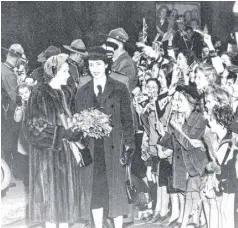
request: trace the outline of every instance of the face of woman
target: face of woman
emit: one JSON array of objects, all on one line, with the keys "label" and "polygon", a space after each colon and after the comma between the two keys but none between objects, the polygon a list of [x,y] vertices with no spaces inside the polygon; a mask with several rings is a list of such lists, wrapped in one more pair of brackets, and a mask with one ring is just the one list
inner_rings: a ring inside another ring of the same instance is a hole
[{"label": "face of woman", "polygon": [[208,94],[205,98],[205,108],[209,115],[210,113],[211,115],[213,107],[217,104],[218,104],[212,95]]},{"label": "face of woman", "polygon": [[178,26],[179,29],[184,30],[185,26],[184,17],[180,17],[179,19]]},{"label": "face of woman", "polygon": [[191,12],[187,11],[189,12],[185,12],[184,18],[185,16],[185,21],[187,22],[191,21],[192,15],[191,17]]},{"label": "face of woman", "polygon": [[227,66],[231,66],[231,61],[229,56],[225,54],[224,53],[221,57],[222,62]]},{"label": "face of woman", "polygon": [[192,17],[192,19],[198,19],[199,17],[198,16],[198,12],[196,11],[192,11],[191,15]]},{"label": "face of woman", "polygon": [[159,67],[156,65],[155,64],[152,68],[152,78],[157,78],[158,76],[159,71]]},{"label": "face of woman", "polygon": [[166,77],[164,71],[162,70],[159,71],[158,81],[160,82],[161,88],[168,88],[167,83]]},{"label": "face of woman", "polygon": [[202,70],[197,70],[197,72],[195,74],[195,82],[197,86],[198,91],[199,90],[202,90],[206,88],[208,85],[209,84],[208,77],[206,77],[206,76]]},{"label": "face of woman", "polygon": [[163,19],[167,16],[167,10],[164,8],[163,7],[160,11],[160,18],[164,18]]},{"label": "face of woman", "polygon": [[202,50],[202,58],[205,59],[208,57],[209,57],[209,49],[206,47],[205,46]]},{"label": "face of woman", "polygon": [[57,73],[55,78],[56,78],[58,83],[61,85],[67,85],[67,81],[70,76],[69,71],[69,67],[68,63],[64,63]]},{"label": "face of woman", "polygon": [[21,88],[19,90],[19,95],[22,99],[23,101],[27,101],[28,100],[30,96],[30,92],[29,88],[25,87]]},{"label": "face of woman", "polygon": [[178,112],[182,112],[186,113],[186,112],[189,108],[188,101],[185,96],[181,93],[179,93],[177,103],[177,110]]},{"label": "face of woman", "polygon": [[174,114],[172,116],[172,120],[178,124],[182,126],[186,118],[187,114],[187,113],[189,109],[188,101],[182,93],[179,93],[175,98],[175,100],[173,102],[173,106]]},{"label": "face of woman", "polygon": [[146,90],[148,91],[148,95],[154,97],[156,97],[158,95],[158,91],[159,89],[157,83],[153,81],[149,81],[146,85]]},{"label": "face of woman", "polygon": [[218,123],[212,115],[208,121],[210,128],[213,133],[217,133],[221,131],[220,130],[224,127]]},{"label": "face of woman", "polygon": [[176,9],[172,9],[171,13],[171,17],[175,19],[176,19],[178,15],[178,11]]},{"label": "face of woman", "polygon": [[103,60],[89,60],[89,69],[93,77],[93,78],[98,79],[104,77],[106,73],[105,74],[107,66]]},{"label": "face of woman", "polygon": [[188,67],[186,58],[185,57],[182,53],[179,53],[178,57],[177,58],[177,64],[180,69],[184,70]]}]

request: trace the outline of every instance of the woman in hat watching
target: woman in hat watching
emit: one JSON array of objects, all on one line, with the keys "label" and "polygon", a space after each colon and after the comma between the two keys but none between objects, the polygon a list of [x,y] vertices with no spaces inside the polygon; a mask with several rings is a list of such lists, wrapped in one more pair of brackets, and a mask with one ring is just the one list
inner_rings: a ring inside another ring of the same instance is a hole
[{"label": "woman in hat watching", "polygon": [[64,94],[61,89],[62,86],[67,84],[69,66],[67,62],[68,55],[64,54],[50,57],[46,62],[44,67],[45,73],[45,83],[38,86],[33,89],[26,108],[25,114],[24,129],[26,137],[30,144],[29,159],[29,168],[30,172],[29,179],[29,219],[31,223],[40,223],[45,222],[46,228],[56,228],[58,223],[60,228],[67,227],[69,223],[75,222],[79,216],[79,179],[77,171],[77,164],[72,152],[69,149],[66,139],[71,140],[78,140],[72,134],[70,129],[67,132],[66,117],[71,115],[66,103]]},{"label": "woman in hat watching", "polygon": [[129,92],[124,84],[109,77],[107,69],[108,68],[107,53],[105,49],[101,47],[95,47],[90,50],[88,58],[89,69],[93,79],[79,89],[76,95],[76,107],[75,109],[77,113],[85,109],[96,107],[106,114],[111,115],[112,125],[113,128],[109,138],[97,139],[89,139],[88,146],[92,154],[93,160],[92,164],[82,169],[80,173],[81,177],[82,195],[84,198],[84,203],[81,210],[83,219],[90,220],[91,209],[96,228],[102,228],[103,224],[103,215],[107,213],[109,217],[114,219],[115,228],[122,228],[123,222],[123,215],[129,214],[130,210],[127,197],[125,185],[126,175],[126,170],[123,164],[129,164],[134,146],[133,122],[130,104],[131,102]]}]

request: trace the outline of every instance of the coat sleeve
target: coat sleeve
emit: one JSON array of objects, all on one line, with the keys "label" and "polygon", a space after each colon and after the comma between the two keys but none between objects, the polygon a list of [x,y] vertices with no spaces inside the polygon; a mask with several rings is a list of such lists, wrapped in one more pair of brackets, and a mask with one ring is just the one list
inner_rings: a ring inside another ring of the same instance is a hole
[{"label": "coat sleeve", "polygon": [[31,145],[40,149],[51,149],[56,150],[60,147],[64,132],[64,127],[57,124],[57,119],[60,115],[62,111],[59,101],[51,99],[51,97],[43,91],[39,90],[35,90],[37,91],[33,91],[26,108],[24,124],[23,125],[25,136]]},{"label": "coat sleeve", "polygon": [[167,132],[165,134],[158,143],[162,146],[168,149],[169,149],[173,150],[174,148],[173,141],[173,137],[175,137],[171,134]]},{"label": "coat sleeve", "polygon": [[121,98],[120,104],[121,114],[121,121],[124,139],[124,144],[129,147],[135,149],[134,134],[134,129],[132,113],[131,107],[130,103],[131,104],[129,92],[125,85],[122,85]]},{"label": "coat sleeve", "polygon": [[137,82],[138,80],[136,76],[137,74],[137,72],[135,64],[133,61],[124,61],[126,62],[122,62],[124,63],[120,65],[122,66],[120,70],[120,71],[125,74],[125,75],[129,77],[129,90],[131,91],[137,86]]},{"label": "coat sleeve", "polygon": [[63,139],[64,130],[63,126],[53,126],[46,123],[41,120],[36,120],[34,123],[29,121],[26,122],[24,126],[24,130],[25,136],[29,143],[34,147],[36,147],[40,149],[50,149],[57,150],[59,149],[61,144],[61,140]]},{"label": "coat sleeve", "polygon": [[79,88],[77,92],[74,101],[75,99],[74,103],[75,101],[75,113],[79,113],[88,107],[86,107],[86,102],[84,98],[87,95],[84,92],[84,90],[85,86],[81,87],[80,90]]},{"label": "coat sleeve", "polygon": [[16,76],[14,73],[10,73],[13,75],[6,78],[4,79],[6,80],[2,80],[2,81],[4,88],[11,99],[15,104],[16,102],[16,93],[17,83]]}]

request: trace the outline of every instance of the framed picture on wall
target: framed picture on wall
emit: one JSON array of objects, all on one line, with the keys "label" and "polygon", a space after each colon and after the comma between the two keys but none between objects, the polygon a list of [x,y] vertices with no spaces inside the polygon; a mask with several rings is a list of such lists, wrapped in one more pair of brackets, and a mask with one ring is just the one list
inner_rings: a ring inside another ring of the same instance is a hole
[{"label": "framed picture on wall", "polygon": [[200,5],[200,3],[194,2],[182,2],[184,1],[179,2],[175,2],[171,1],[171,2],[162,1],[160,2],[156,2],[156,22],[157,32],[162,31],[160,32],[165,33],[168,31],[172,29],[176,31],[177,29],[178,31],[178,23],[184,22],[185,26],[190,26],[194,28],[199,28],[201,24]]}]

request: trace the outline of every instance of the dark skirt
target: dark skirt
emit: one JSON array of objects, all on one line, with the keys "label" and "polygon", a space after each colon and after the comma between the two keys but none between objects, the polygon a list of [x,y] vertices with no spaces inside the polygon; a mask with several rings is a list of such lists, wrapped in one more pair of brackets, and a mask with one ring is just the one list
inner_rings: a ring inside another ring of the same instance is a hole
[{"label": "dark skirt", "polygon": [[91,209],[94,209],[103,208],[106,210],[110,209],[109,208],[109,197],[108,182],[106,172],[105,156],[104,147],[104,140],[102,139],[98,139],[93,142],[95,142],[94,147],[94,160],[93,177],[92,192],[91,205]]}]

